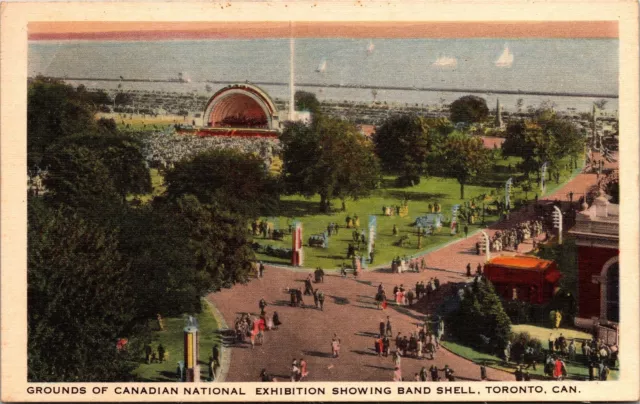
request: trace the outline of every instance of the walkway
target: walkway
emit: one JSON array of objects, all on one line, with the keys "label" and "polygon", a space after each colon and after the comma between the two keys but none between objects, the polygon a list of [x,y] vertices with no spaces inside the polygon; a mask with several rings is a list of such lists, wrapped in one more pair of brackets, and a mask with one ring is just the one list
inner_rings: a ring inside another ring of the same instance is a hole
[{"label": "walkway", "polygon": [[[253,280],[248,285],[238,285],[210,295],[206,298],[214,304],[229,324],[233,324],[236,315],[245,312],[259,313],[258,302],[263,297],[268,303],[267,314],[277,311],[283,324],[278,330],[266,333],[265,344],[252,349],[249,344],[228,347],[233,351],[233,359],[226,370],[226,381],[257,381],[261,370],[265,368],[280,380],[289,380],[292,359],[304,358],[308,361],[309,381],[391,381],[394,369],[391,358],[379,358],[374,351],[374,339],[378,332],[379,322],[390,315],[395,333],[409,334],[424,316],[409,308],[391,306],[385,311],[377,310],[373,298],[380,282],[389,293],[395,285],[415,286],[416,281],[438,277],[443,285],[449,282],[463,282],[466,264],[470,262],[474,271],[477,263],[484,262],[484,256],[475,255],[475,246],[478,236],[472,236],[427,254],[425,259],[429,269],[421,273],[394,274],[381,270],[367,270],[355,281],[352,276],[345,280],[336,274],[325,275],[325,284],[318,285],[326,297],[324,312],[313,308],[313,298],[305,296],[306,308],[291,308],[286,288],[301,288],[309,270],[267,266],[264,278]],[[454,369],[458,380],[479,380],[480,373],[478,365],[440,348],[435,360],[402,358],[403,378],[410,381],[422,366],[430,367],[434,362],[441,370],[446,364]],[[574,192],[574,200],[597,183],[597,174],[579,174],[568,183],[543,199],[569,201],[568,192]],[[511,215],[510,219],[491,226],[486,231],[490,234],[532,217],[532,213],[525,209]],[[342,341],[341,358],[331,358],[330,341],[335,332]],[[513,380],[513,376],[506,372],[487,368],[489,380]],[[525,244],[519,252],[532,248]]]}]

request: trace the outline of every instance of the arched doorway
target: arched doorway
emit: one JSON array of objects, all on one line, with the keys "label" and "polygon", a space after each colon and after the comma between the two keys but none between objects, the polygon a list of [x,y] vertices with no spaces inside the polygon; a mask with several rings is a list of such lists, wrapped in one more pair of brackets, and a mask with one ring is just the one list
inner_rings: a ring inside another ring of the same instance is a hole
[{"label": "arched doorway", "polygon": [[600,319],[610,322],[619,323],[620,296],[619,291],[620,286],[619,279],[619,257],[615,256],[606,262],[603,266],[601,274],[599,278],[600,282]]}]

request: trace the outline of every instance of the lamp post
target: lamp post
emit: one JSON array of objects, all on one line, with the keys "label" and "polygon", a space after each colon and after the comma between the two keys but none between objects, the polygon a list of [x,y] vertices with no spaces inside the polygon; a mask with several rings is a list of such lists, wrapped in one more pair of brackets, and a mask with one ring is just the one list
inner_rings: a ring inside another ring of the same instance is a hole
[{"label": "lamp post", "polygon": [[199,353],[199,330],[197,320],[190,315],[186,326],[184,329],[184,362],[186,369],[185,382],[200,382],[200,372],[198,363]]}]

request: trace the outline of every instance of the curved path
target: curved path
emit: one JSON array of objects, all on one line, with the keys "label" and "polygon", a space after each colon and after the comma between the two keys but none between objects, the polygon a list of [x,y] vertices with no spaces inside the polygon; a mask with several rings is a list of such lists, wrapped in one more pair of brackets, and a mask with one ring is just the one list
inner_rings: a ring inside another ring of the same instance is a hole
[{"label": "curved path", "polygon": [[[308,308],[294,308],[289,306],[289,297],[284,288],[302,287],[307,274],[280,268],[266,267],[264,278],[253,280],[248,285],[239,285],[208,296],[231,325],[237,313],[246,312],[259,313],[258,302],[262,297],[268,302],[267,315],[277,311],[283,324],[278,330],[267,332],[264,345],[253,348],[248,344],[232,346],[233,358],[228,370],[226,381],[257,381],[261,370],[265,368],[279,379],[288,379],[292,359],[304,358],[308,361],[309,380],[322,381],[392,381],[394,367],[391,358],[378,357],[374,351],[374,337],[378,332],[379,322],[390,315],[394,333],[401,332],[404,336],[412,331],[425,315],[404,307],[389,306],[386,310],[377,310],[373,299],[377,286],[382,282],[389,291],[397,284],[414,285],[417,280],[425,280],[437,276],[443,283],[463,281],[463,276],[439,271],[426,271],[422,273],[393,274],[378,272],[366,272],[355,281],[352,275],[345,279],[335,274],[326,275],[324,284],[313,284],[322,290],[326,297],[324,311],[314,309],[312,296],[303,296]],[[435,360],[403,358],[402,368],[405,379],[409,380],[424,366],[429,367],[434,363],[441,369],[447,364],[454,369],[459,380],[479,380],[480,373],[478,366],[441,348],[437,353]],[[342,341],[340,358],[331,358],[330,341],[335,332]],[[512,374],[487,368],[489,378],[493,380],[513,380]]]},{"label": "curved path", "polygon": [[[326,295],[324,311],[314,309],[312,296],[303,297],[308,308],[294,308],[289,306],[289,296],[285,288],[302,288],[304,279],[311,270],[267,266],[264,278],[253,280],[248,285],[239,285],[210,295],[206,298],[216,306],[228,324],[232,324],[237,314],[244,312],[259,313],[258,302],[262,297],[268,302],[267,315],[277,310],[283,324],[277,331],[267,332],[264,345],[253,348],[248,344],[229,347],[233,352],[233,360],[225,371],[227,381],[257,381],[261,370],[265,368],[279,379],[289,379],[291,360],[304,358],[308,361],[309,381],[392,381],[394,367],[391,358],[377,357],[373,348],[380,321],[390,315],[395,335],[398,331],[405,335],[413,331],[424,315],[408,308],[391,306],[384,311],[377,309],[373,300],[378,285],[382,283],[388,292],[399,283],[412,288],[418,280],[426,281],[437,276],[443,284],[463,281],[466,264],[470,262],[473,268],[485,258],[475,254],[475,246],[478,236],[471,236],[425,255],[428,270],[421,273],[392,274],[378,269],[366,271],[355,281],[351,275],[346,280],[335,274],[325,275],[325,283],[317,285]],[[479,367],[472,362],[440,348],[434,360],[403,358],[402,367],[403,377],[410,381],[421,367],[436,364],[441,370],[446,364],[454,369],[458,380],[480,380]],[[573,191],[576,198],[598,182],[595,174],[580,174],[544,199],[568,200],[568,192]],[[529,219],[533,213],[525,209],[511,215],[510,219],[496,224],[486,230],[490,234],[499,229],[508,228],[520,221]],[[331,358],[330,341],[335,332],[342,341],[341,357]],[[513,380],[513,374],[493,369],[487,368],[489,380]],[[521,246],[519,252],[526,252],[532,247],[526,244]],[[435,299],[439,300],[443,297],[436,295]]]}]

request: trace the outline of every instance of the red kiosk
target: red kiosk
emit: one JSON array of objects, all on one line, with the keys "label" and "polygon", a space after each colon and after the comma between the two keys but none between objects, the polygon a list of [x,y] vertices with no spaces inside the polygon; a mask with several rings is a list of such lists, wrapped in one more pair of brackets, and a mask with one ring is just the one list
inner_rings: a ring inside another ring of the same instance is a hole
[{"label": "red kiosk", "polygon": [[505,300],[518,300],[536,304],[546,304],[553,298],[558,282],[562,275],[558,270],[555,262],[534,257],[518,255],[519,256],[501,256],[492,259],[484,265],[484,276],[491,281],[499,295]]}]

